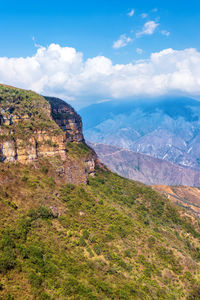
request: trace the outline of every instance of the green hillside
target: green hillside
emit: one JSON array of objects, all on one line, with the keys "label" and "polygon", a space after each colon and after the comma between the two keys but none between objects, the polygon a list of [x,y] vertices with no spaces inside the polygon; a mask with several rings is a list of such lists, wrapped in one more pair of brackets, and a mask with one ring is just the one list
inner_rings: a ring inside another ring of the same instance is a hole
[{"label": "green hillside", "polygon": [[41,96],[34,92],[0,84],[0,115],[8,122],[4,123],[0,122],[1,128],[0,132],[1,136],[1,140],[7,136],[9,132],[13,132],[10,134],[10,138],[13,138],[13,136],[25,139],[33,135],[33,132],[37,130],[48,130],[48,134],[58,134],[62,132],[52,119],[50,115],[50,106],[48,102]]},{"label": "green hillside", "polygon": [[[95,299],[99,300],[114,299],[200,299],[200,222],[187,212],[170,204],[168,200],[145,185],[125,179],[111,172],[99,163],[95,153],[84,143],[78,143],[78,138],[82,138],[82,121],[75,111],[64,102],[58,99],[56,108],[44,98],[32,92],[0,85],[0,233],[0,300],[20,299],[67,299],[80,300]],[[70,135],[70,141],[66,138]]]},{"label": "green hillside", "polygon": [[[8,164],[0,163],[0,229],[0,299],[151,299],[199,299],[200,262],[200,223],[191,216],[186,215],[185,211],[178,209],[168,202],[169,201],[146,186],[123,178],[105,169],[97,169],[95,178],[91,176],[87,185],[73,185],[60,182],[53,177],[55,158],[45,158],[32,165]],[[85,146],[73,144],[68,153],[76,160],[87,152]]]}]

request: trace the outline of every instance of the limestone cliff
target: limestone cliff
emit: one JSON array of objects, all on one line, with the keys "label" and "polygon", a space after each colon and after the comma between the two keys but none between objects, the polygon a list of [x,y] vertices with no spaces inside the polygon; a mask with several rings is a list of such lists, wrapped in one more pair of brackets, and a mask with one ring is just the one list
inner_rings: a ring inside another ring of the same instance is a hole
[{"label": "limestone cliff", "polygon": [[74,157],[72,162],[68,154],[69,143],[81,143],[85,145],[82,130],[82,122],[80,116],[76,113],[72,107],[60,99],[48,97],[45,98],[33,92],[19,89],[3,85],[0,85],[0,162],[18,162],[24,164],[36,161],[41,158],[48,157],[58,157],[63,163],[64,172],[62,176],[73,182],[73,170],[69,171],[72,165],[77,169],[81,166],[80,174],[78,181],[86,181],[88,173],[93,173],[96,156],[94,152],[90,149],[87,154],[82,155],[75,164]]}]

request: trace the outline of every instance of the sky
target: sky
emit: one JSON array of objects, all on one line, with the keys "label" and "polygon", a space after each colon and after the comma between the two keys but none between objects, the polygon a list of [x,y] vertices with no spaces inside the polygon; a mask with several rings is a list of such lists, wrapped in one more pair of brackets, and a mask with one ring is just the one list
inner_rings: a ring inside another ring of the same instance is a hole
[{"label": "sky", "polygon": [[61,97],[77,106],[83,106],[108,99],[135,99],[139,97],[155,97],[167,94],[181,94],[194,97],[200,97],[200,1],[196,0],[158,0],[123,0],[84,0],[65,1],[59,0],[27,1],[1,0],[0,15],[0,34],[1,38],[0,57],[0,82],[5,83],[32,90],[42,94]]}]

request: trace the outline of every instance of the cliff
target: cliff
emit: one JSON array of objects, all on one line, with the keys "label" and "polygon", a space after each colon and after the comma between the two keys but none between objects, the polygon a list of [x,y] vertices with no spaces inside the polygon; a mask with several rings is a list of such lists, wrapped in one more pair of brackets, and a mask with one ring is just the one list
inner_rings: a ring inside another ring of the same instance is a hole
[{"label": "cliff", "polygon": [[[84,142],[84,138],[82,132],[82,122],[80,116],[76,113],[72,107],[60,99],[47,97],[45,98],[33,92],[2,85],[0,87],[0,162],[18,162],[24,164],[35,162],[45,157],[54,158],[58,157],[62,165],[59,169],[62,168],[62,177],[69,181],[83,182],[87,181],[87,173],[94,173],[94,168],[96,156],[94,152],[88,148],[78,160],[70,157],[68,148],[70,143],[82,144],[87,148]],[[75,173],[78,169],[78,175]]]},{"label": "cliff", "polygon": [[51,113],[52,117],[54,120],[58,125],[65,133],[65,137],[66,141],[71,142],[84,142],[84,139],[82,131],[82,122],[81,118],[75,111],[71,106],[62,100],[54,97],[45,97],[46,100],[50,103],[51,109]]}]

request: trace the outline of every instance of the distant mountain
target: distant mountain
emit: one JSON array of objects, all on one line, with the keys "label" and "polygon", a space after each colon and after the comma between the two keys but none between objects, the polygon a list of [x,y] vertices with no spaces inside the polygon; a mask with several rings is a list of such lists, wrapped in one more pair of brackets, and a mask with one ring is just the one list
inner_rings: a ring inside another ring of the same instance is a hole
[{"label": "distant mountain", "polygon": [[123,149],[108,145],[100,144],[94,144],[88,143],[96,152],[99,157],[99,159],[113,171],[124,177],[151,185],[184,185],[200,187],[200,172],[199,172],[185,168],[167,161],[151,157],[151,156],[133,152],[129,150]]},{"label": "distant mountain", "polygon": [[83,119],[84,127],[84,135],[87,140],[94,143],[98,143],[107,144],[145,154],[158,158],[167,160],[185,167],[199,169],[200,165],[200,102],[193,99],[181,97],[171,97],[167,98],[161,98],[154,100],[142,100],[125,102],[119,101],[111,101],[92,105],[82,109],[79,112]]}]

